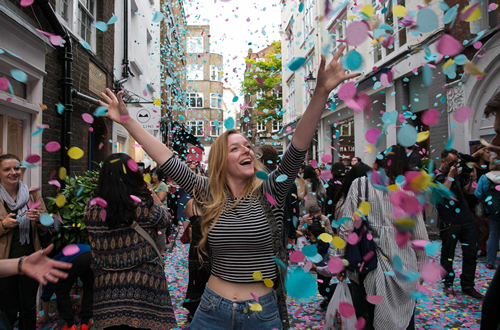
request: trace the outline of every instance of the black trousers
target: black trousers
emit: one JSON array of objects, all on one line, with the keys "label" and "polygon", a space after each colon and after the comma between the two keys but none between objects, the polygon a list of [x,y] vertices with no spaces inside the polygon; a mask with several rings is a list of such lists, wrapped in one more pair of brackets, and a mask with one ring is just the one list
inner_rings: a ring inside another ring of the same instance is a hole
[{"label": "black trousers", "polygon": [[39,284],[36,280],[24,275],[15,275],[0,279],[0,310],[5,313],[11,325],[14,325],[19,312],[19,330],[36,330],[36,297]]},{"label": "black trousers", "polygon": [[[360,275],[359,280],[359,284],[351,280],[351,291],[353,303],[356,313],[356,318],[362,317],[366,320],[365,330],[374,330],[374,323],[375,305],[369,303],[366,299],[367,294],[363,283],[366,275]],[[414,312],[408,326],[405,330],[414,330],[415,327]]]},{"label": "black trousers", "polygon": [[484,299],[482,307],[481,324],[481,330],[487,330],[491,329],[493,330],[500,329],[500,314],[498,311],[498,298],[500,295],[500,272],[497,270],[490,284]]},{"label": "black trousers", "polygon": [[444,222],[440,224],[440,235],[442,242],[442,247],[440,263],[447,273],[443,282],[447,285],[453,285],[455,274],[453,270],[453,263],[457,241],[459,241],[462,245],[463,257],[461,281],[462,290],[474,287],[474,283],[479,239],[477,228],[474,222],[471,220],[470,222],[454,224]]},{"label": "black trousers", "polygon": [[73,286],[79,277],[83,284],[83,293],[81,309],[79,316],[83,323],[87,323],[93,314],[93,293],[94,275],[90,266],[92,258],[91,252],[85,252],[76,257],[72,262],[72,267],[68,271],[68,278],[61,280],[54,286],[54,291],[57,297],[57,305],[59,316],[66,321],[66,322],[70,328],[74,323],[74,313],[71,301],[70,293]]},{"label": "black trousers", "polygon": [[[331,289],[330,284],[332,277],[327,277],[322,275],[318,273],[317,276],[318,280],[323,280],[323,283],[318,282],[317,287],[318,285],[318,291],[323,298],[328,301],[330,301],[333,294],[334,288],[332,288]],[[327,290],[327,288],[330,288],[330,290]]]}]

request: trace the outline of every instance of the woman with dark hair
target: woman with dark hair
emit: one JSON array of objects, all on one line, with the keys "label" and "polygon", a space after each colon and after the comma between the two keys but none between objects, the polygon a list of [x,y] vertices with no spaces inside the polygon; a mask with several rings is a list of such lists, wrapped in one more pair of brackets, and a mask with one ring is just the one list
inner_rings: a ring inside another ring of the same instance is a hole
[{"label": "woman with dark hair", "polygon": [[359,163],[362,163],[362,161],[360,157],[353,157],[351,160],[351,166],[354,166]]},{"label": "woman with dark hair", "polygon": [[[159,168],[157,167],[152,170],[151,175],[151,182],[152,180],[151,188],[157,195],[164,207],[168,210],[168,200],[167,196],[169,191],[168,185],[164,182],[165,178],[164,172]],[[165,253],[166,247],[166,236],[167,228],[160,228],[158,231],[158,236],[156,242],[156,244],[162,255]]]},{"label": "woman with dark hair", "polygon": [[133,160],[127,154],[119,153],[110,155],[102,166],[94,199],[90,200],[84,211],[84,219],[89,235],[89,241],[93,258],[91,266],[94,272],[95,281],[94,290],[94,324],[96,328],[127,329],[131,328],[150,329],[171,329],[177,326],[165,276],[162,259],[154,242],[159,228],[166,228],[169,224],[168,213],[155,193],[150,191],[140,172],[128,164]]},{"label": "woman with dark hair", "polygon": [[[47,211],[41,195],[36,191],[31,192],[26,184],[21,179],[21,165],[20,160],[16,155],[5,154],[0,157],[0,259],[15,259],[30,255],[36,251],[42,250],[41,237],[46,235],[49,228],[40,224],[40,216]],[[38,281],[22,274],[16,274],[0,280],[0,290],[2,298],[0,302],[0,310],[4,312],[9,322],[13,325],[19,314],[19,329],[36,329],[36,298],[38,287]],[[45,275],[46,280],[54,280],[54,276],[50,272]],[[37,204],[38,206],[29,209],[28,205]]]},{"label": "woman with dark hair", "polygon": [[315,168],[311,166],[307,166],[304,171],[304,199],[303,203],[306,211],[312,206],[315,205],[319,206],[324,212],[325,208],[326,203],[327,205],[326,195],[326,191],[324,187],[323,181],[319,178],[317,172]]},{"label": "woman with dark hair", "polygon": [[332,178],[328,181],[327,194],[327,196],[328,200],[333,202],[335,196],[342,186],[343,183],[345,178],[345,165],[341,162],[336,162],[332,165],[331,170]]},{"label": "woman with dark hair", "polygon": [[[405,273],[412,271],[418,272],[420,264],[427,259],[425,251],[412,249],[409,243],[399,247],[395,239],[396,231],[394,220],[391,216],[395,207],[391,202],[390,194],[385,190],[379,190],[370,185],[368,178],[358,178],[352,183],[342,208],[343,216],[352,219],[358,208],[358,200],[367,200],[371,207],[367,219],[376,248],[375,254],[378,264],[376,268],[365,274],[346,272],[352,284],[353,294],[353,303],[358,317],[364,317],[366,321],[366,329],[414,329],[414,313],[416,302],[409,293],[418,291],[416,281],[403,280],[404,273],[400,276],[390,276],[394,269],[396,255],[400,259]],[[386,172],[390,185],[395,184],[396,177],[405,174],[409,167],[404,147],[394,145],[384,152],[384,161],[380,163]],[[406,214],[405,218],[413,218],[415,225],[412,231],[412,240],[428,240],[427,232],[423,221],[422,212],[420,211],[415,214]],[[354,227],[354,221],[348,221],[339,227],[339,237],[346,241]],[[381,303],[375,306],[367,302],[366,296],[384,296]],[[400,193],[405,193],[410,197],[414,193],[400,189]],[[340,250],[338,255],[343,258],[345,250]],[[368,196],[364,196],[367,188]],[[359,184],[361,191],[357,190]],[[345,182],[349,182],[347,176]]]}]

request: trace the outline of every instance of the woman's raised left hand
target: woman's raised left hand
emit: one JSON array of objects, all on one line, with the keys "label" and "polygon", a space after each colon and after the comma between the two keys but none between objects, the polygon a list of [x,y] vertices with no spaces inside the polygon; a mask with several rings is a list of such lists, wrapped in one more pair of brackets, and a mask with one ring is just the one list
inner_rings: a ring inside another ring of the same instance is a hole
[{"label": "woman's raised left hand", "polygon": [[321,55],[321,62],[319,66],[318,73],[317,83],[314,91],[322,92],[328,94],[343,82],[349,79],[351,79],[359,76],[362,73],[346,73],[346,69],[342,66],[339,60],[346,45],[342,45],[339,49],[329,64],[325,66],[326,60],[324,55]]}]

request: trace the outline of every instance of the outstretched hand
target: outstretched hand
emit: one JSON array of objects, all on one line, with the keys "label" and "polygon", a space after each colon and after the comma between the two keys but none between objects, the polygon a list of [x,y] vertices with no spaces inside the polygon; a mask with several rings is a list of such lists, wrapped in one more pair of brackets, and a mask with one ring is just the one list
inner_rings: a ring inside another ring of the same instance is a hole
[{"label": "outstretched hand", "polygon": [[35,252],[25,258],[22,264],[21,271],[28,276],[36,280],[43,285],[45,285],[49,282],[56,283],[59,279],[63,279],[67,278],[68,274],[58,269],[68,269],[72,267],[71,263],[56,261],[47,257],[44,255],[50,253],[54,246],[52,243],[51,245],[44,250]]},{"label": "outstretched hand", "polygon": [[325,66],[326,62],[325,56],[321,54],[321,60],[318,71],[318,76],[315,91],[317,90],[322,91],[328,94],[343,82],[350,79],[354,78],[360,75],[362,73],[351,73],[347,74],[345,68],[343,68],[339,60],[346,46],[344,45],[339,48],[339,49],[329,64]]},{"label": "outstretched hand", "polygon": [[129,112],[121,97],[123,92],[119,91],[116,95],[108,88],[106,88],[106,93],[101,93],[102,98],[107,102],[107,104],[99,100],[99,104],[104,107],[108,108],[106,117],[112,120],[117,123],[121,124],[126,121],[129,117]]}]

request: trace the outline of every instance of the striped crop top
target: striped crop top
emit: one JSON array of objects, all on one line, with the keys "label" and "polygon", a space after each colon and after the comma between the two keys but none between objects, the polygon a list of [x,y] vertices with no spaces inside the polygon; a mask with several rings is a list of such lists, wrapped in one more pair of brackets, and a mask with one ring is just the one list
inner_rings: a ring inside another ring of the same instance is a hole
[{"label": "striped crop top", "polygon": [[[214,228],[209,232],[208,239],[212,254],[212,263],[211,274],[224,280],[237,283],[250,283],[255,282],[253,275],[255,271],[261,271],[263,279],[270,279],[274,281],[277,277],[276,265],[272,257],[274,255],[270,230],[264,211],[257,197],[247,196],[240,201],[236,207],[231,208],[238,198],[229,198],[226,205],[227,210],[219,218]],[[278,167],[269,174],[269,180],[264,181],[262,187],[262,193],[267,193],[275,199],[276,205],[271,205],[271,209],[277,222],[281,237],[283,233],[284,206],[285,199],[303,161],[307,150],[300,151],[291,144],[284,154]],[[195,192],[203,195],[205,199],[209,198],[208,178],[197,175],[175,157],[171,157],[160,166],[171,179],[192,195],[195,188]],[[287,180],[277,182],[276,178],[281,175],[287,175]]]}]

